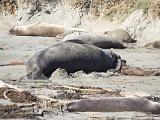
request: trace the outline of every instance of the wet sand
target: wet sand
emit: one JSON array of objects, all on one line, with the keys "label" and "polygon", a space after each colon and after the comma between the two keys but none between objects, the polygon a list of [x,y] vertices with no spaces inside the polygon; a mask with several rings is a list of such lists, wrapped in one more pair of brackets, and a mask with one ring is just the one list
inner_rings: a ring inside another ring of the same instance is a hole
[{"label": "wet sand", "polygon": [[[26,74],[25,65],[17,65],[15,66],[4,66],[0,67],[0,80],[5,82],[16,86],[24,90],[28,91],[32,94],[36,96],[46,96],[54,99],[58,92],[54,90],[53,91],[52,86],[56,85],[67,86],[65,85],[74,86],[87,86],[98,87],[106,89],[118,90],[130,92],[143,92],[160,97],[160,86],[159,88],[160,81],[160,77],[153,76],[149,77],[131,76],[126,76],[118,74],[108,73],[94,73],[86,74],[82,72],[78,72],[72,75],[72,77],[58,71],[54,72],[52,76],[49,80],[25,80],[19,81],[18,78]],[[5,31],[0,31],[0,55],[1,63],[4,63],[8,61],[15,60],[20,60],[27,61],[35,52],[45,48],[57,42],[56,38],[43,37],[21,36],[16,36],[10,35]],[[46,110],[49,111],[47,114],[39,118],[46,119],[57,119],[59,120],[64,119],[68,119],[87,120],[85,119],[98,120],[104,119],[111,120],[127,120],[131,119],[136,120],[156,120],[160,119],[160,116],[156,116],[151,114],[140,113],[134,112],[110,113],[70,113],[51,110],[46,107]],[[160,50],[156,49],[137,48],[135,49],[123,49],[125,50],[111,49],[114,51],[122,57],[122,58],[127,60],[127,64],[131,66],[141,67],[160,68]],[[107,96],[99,94],[99,97],[105,97]]]}]

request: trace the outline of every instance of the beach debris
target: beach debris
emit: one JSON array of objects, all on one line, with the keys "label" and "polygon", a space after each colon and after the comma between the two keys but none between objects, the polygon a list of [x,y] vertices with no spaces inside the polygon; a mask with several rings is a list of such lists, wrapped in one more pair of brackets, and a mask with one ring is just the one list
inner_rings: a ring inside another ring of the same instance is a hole
[{"label": "beach debris", "polygon": [[8,66],[21,65],[25,65],[25,62],[21,60],[10,60],[12,61],[4,62],[0,62],[0,66]]},{"label": "beach debris", "polygon": [[125,75],[129,75],[144,76],[160,76],[160,69],[145,68],[133,67],[123,67],[122,66],[121,73]]}]

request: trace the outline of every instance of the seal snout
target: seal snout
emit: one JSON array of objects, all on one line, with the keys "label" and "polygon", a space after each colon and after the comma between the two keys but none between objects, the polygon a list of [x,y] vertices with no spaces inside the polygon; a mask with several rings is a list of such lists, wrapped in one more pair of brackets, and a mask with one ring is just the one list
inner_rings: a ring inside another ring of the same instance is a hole
[{"label": "seal snout", "polygon": [[138,41],[134,39],[133,40],[132,38],[131,43],[136,43]]},{"label": "seal snout", "polygon": [[14,28],[16,27],[12,27],[9,31],[10,34],[14,34],[15,33],[15,29]]},{"label": "seal snout", "polygon": [[69,112],[74,112],[74,110],[73,106],[75,102],[70,102],[72,103],[68,103],[66,106],[66,110]]},{"label": "seal snout", "polygon": [[86,109],[86,105],[85,105],[87,101],[83,100],[85,101],[81,100],[80,101],[68,103],[66,106],[66,110],[69,112],[85,112],[86,110],[87,108],[88,110],[88,106]]}]

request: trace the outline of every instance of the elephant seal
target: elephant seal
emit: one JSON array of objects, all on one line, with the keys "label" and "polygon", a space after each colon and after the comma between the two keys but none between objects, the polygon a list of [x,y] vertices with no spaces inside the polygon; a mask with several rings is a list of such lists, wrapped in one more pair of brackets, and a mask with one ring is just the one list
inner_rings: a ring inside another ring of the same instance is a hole
[{"label": "elephant seal", "polygon": [[153,47],[156,48],[160,48],[160,41],[157,41],[153,42]]},{"label": "elephant seal", "polygon": [[116,29],[112,31],[108,31],[104,32],[104,35],[110,36],[119,40],[126,43],[135,43],[138,41],[133,39],[132,39],[130,35],[126,30],[122,29]]},{"label": "elephant seal", "polygon": [[128,46],[124,44],[126,43],[124,43],[115,38],[109,36],[99,35],[93,33],[81,32],[75,32],[73,33],[68,35],[64,37],[63,41],[66,41],[78,43],[82,43],[91,44],[103,49],[115,48],[122,49],[126,48]]},{"label": "elephant seal", "polygon": [[154,42],[146,44],[145,47],[151,47],[156,48],[160,48],[160,41],[154,41]]},{"label": "elephant seal", "polygon": [[69,42],[60,42],[35,54],[33,57],[31,57],[27,63],[27,73],[26,77],[29,79],[48,79],[54,71],[58,68],[60,68],[64,69],[69,73],[73,73],[77,71],[83,70],[86,73],[95,72],[93,71],[101,72],[105,72],[109,69],[114,69],[119,70],[121,67],[121,57],[118,55],[110,51],[105,51],[99,48],[92,45],[86,44],[80,44]]},{"label": "elephant seal", "polygon": [[75,102],[70,103],[66,105],[69,112],[120,112],[129,111],[146,112],[150,112],[154,114],[160,114],[160,103],[156,102],[153,102],[141,97],[135,96],[128,96],[126,97],[109,97],[105,99],[86,99]]},{"label": "elephant seal", "polygon": [[10,35],[11,34],[19,36],[38,36],[51,37],[55,37],[60,34],[67,34],[71,33],[75,31],[83,31],[79,29],[66,27],[58,25],[51,24],[41,23],[35,23],[37,24],[33,24],[24,26],[16,26],[10,29],[9,33],[10,31]]}]

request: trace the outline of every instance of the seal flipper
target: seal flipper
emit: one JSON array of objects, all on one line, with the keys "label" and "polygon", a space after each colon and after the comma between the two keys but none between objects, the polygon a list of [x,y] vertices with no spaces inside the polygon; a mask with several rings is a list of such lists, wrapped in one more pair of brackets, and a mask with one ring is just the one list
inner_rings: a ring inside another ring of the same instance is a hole
[{"label": "seal flipper", "polygon": [[75,109],[74,107],[73,107],[75,103],[76,102],[73,102],[66,104],[66,109],[65,110],[69,112],[75,112],[74,108]]},{"label": "seal flipper", "polygon": [[88,43],[87,43],[81,40],[75,39],[73,40],[68,40],[63,42],[69,42],[81,44],[90,44]]},{"label": "seal flipper", "polygon": [[[69,42],[81,44],[87,44],[95,46],[94,44],[85,42],[86,41],[75,39],[71,40],[63,41],[65,42]],[[96,47],[97,47],[97,46],[96,45]]]},{"label": "seal flipper", "polygon": [[49,79],[47,77],[39,72],[31,72],[26,75],[21,77],[20,76],[20,80],[24,80],[29,79],[33,80],[36,79]]},{"label": "seal flipper", "polygon": [[[28,79],[48,79],[46,76],[38,71],[34,72],[32,74],[28,75],[27,76]],[[30,75],[31,75],[31,76],[30,77]]]},{"label": "seal flipper", "polygon": [[118,59],[117,60],[117,61],[115,69],[109,69],[108,71],[116,73],[114,72],[120,72],[122,67],[123,67],[123,64],[127,62],[126,61],[121,59],[122,58]]},{"label": "seal flipper", "polygon": [[115,71],[118,72],[121,70],[122,64],[122,59],[117,59],[117,63],[116,66]]},{"label": "seal flipper", "polygon": [[118,72],[120,72],[123,66],[126,66],[126,60],[122,59],[117,59],[117,62],[115,70]]}]

